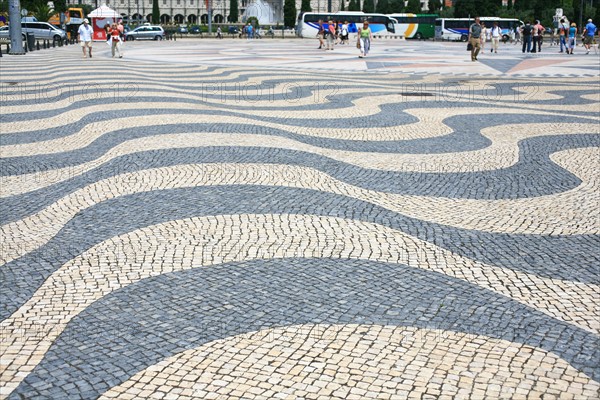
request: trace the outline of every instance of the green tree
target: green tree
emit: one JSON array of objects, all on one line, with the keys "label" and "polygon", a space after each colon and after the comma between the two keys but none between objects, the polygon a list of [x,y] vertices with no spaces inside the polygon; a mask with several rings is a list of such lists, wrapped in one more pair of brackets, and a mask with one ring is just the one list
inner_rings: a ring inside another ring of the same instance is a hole
[{"label": "green tree", "polygon": [[34,6],[32,11],[33,11],[35,17],[36,17],[38,21],[47,22],[54,13],[53,9],[47,5],[47,3],[42,0],[39,0]]},{"label": "green tree", "polygon": [[8,0],[1,0],[0,3],[0,13],[8,13]]},{"label": "green tree", "polygon": [[509,10],[513,8],[513,0],[508,0],[507,5],[507,9]]},{"label": "green tree", "polygon": [[311,3],[310,5],[310,0],[302,0],[300,12],[303,13],[308,12],[312,12]]},{"label": "green tree", "polygon": [[475,0],[457,0],[454,4],[454,14],[456,18],[465,18],[470,16],[472,18],[476,16],[483,15],[483,10],[481,10],[481,2],[477,1],[477,5]]},{"label": "green tree", "polygon": [[238,0],[230,0],[230,13],[228,19],[229,22],[234,23],[238,22],[239,18],[239,13]]},{"label": "green tree", "polygon": [[348,11],[361,11],[360,0],[350,0],[350,5],[349,3]]},{"label": "green tree", "polygon": [[406,8],[406,12],[409,13],[420,13],[421,11],[421,7],[420,0],[408,0],[408,3]]},{"label": "green tree", "polygon": [[296,7],[295,4],[295,0],[285,0],[284,5],[284,25],[287,27],[294,27],[296,23],[297,13]]},{"label": "green tree", "polygon": [[402,13],[404,10],[404,1],[402,0],[389,0],[389,9],[390,13]]},{"label": "green tree", "polygon": [[376,13],[386,14],[390,14],[391,13],[390,8],[390,4],[388,0],[378,0],[375,10]]},{"label": "green tree", "polygon": [[55,13],[62,13],[66,12],[68,7],[67,8],[66,0],[53,0],[54,8]]},{"label": "green tree", "polygon": [[442,8],[442,4],[440,0],[429,0],[428,3],[428,12],[432,14],[437,13]]},{"label": "green tree", "polygon": [[160,23],[160,12],[159,7],[158,0],[153,0],[152,13],[152,23],[155,24],[155,25]]},{"label": "green tree", "polygon": [[373,13],[375,9],[374,2],[373,0],[364,0],[363,5],[362,11],[365,13]]},{"label": "green tree", "polygon": [[345,3],[344,5],[345,1],[343,0],[341,0],[340,7],[340,11],[345,11]]}]

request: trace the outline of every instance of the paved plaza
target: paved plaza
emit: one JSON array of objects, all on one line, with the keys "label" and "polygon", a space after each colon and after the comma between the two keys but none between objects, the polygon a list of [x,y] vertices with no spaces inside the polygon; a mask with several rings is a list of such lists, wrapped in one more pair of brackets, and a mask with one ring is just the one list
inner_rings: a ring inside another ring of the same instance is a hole
[{"label": "paved plaza", "polygon": [[502,45],[498,54],[484,53],[473,63],[463,44],[376,39],[370,56],[360,60],[355,46],[339,46],[333,51],[317,50],[317,40],[189,40],[126,43],[123,59],[112,59],[106,43],[94,43],[94,58],[84,59],[77,45],[0,58],[0,229],[1,399],[596,399],[600,398],[600,177],[600,57],[577,48],[573,57],[560,54],[548,45],[540,55],[522,55],[518,45]]}]

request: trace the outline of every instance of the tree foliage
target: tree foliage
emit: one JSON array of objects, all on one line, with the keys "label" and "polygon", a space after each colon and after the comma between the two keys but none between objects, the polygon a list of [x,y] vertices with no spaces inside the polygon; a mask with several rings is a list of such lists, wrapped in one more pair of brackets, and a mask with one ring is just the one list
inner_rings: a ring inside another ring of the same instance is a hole
[{"label": "tree foliage", "polygon": [[153,0],[152,9],[152,23],[155,24],[159,24],[160,22],[160,13],[158,0]]},{"label": "tree foliage", "polygon": [[404,5],[404,1],[402,0],[389,0],[389,7],[390,13],[400,13],[404,12],[405,7]]},{"label": "tree foliage", "polygon": [[389,14],[391,13],[390,8],[390,4],[388,0],[378,0],[377,3],[375,10],[376,13],[385,14]]},{"label": "tree foliage", "polygon": [[364,0],[363,5],[362,11],[365,13],[373,13],[375,10],[374,1],[372,0]]},{"label": "tree foliage", "polygon": [[406,12],[409,13],[420,13],[421,11],[421,7],[420,0],[408,0],[408,3],[406,8]]},{"label": "tree foliage", "polygon": [[42,0],[39,0],[34,6],[32,10],[34,15],[37,19],[39,21],[47,22],[54,13],[54,10],[50,7],[49,7],[47,3]]},{"label": "tree foliage", "polygon": [[361,9],[360,0],[350,0],[350,5],[349,3],[348,11],[361,11]]},{"label": "tree foliage", "polygon": [[441,8],[442,8],[442,4],[440,0],[429,0],[428,3],[428,12],[434,14],[434,13],[438,13]]},{"label": "tree foliage", "polygon": [[310,0],[302,0],[300,9],[301,13],[310,12],[312,12],[312,6],[311,8]]},{"label": "tree foliage", "polygon": [[238,0],[230,0],[230,12],[228,17],[228,21],[232,23],[234,23],[238,22],[239,18],[239,9]]},{"label": "tree foliage", "polygon": [[294,27],[296,23],[297,14],[297,10],[295,4],[295,0],[285,0],[284,5],[284,25],[287,27]]}]

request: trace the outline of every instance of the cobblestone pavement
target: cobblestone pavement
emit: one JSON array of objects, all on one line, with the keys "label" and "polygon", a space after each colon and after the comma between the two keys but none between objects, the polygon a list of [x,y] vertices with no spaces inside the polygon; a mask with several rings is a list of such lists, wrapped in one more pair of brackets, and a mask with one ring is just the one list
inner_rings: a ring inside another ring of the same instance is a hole
[{"label": "cobblestone pavement", "polygon": [[481,63],[464,62],[463,44],[377,41],[370,60],[357,60],[354,49],[338,47],[334,52],[316,52],[314,41],[187,40],[161,43],[127,43],[124,59],[110,60],[105,43],[96,44],[94,59],[82,59],[79,46],[0,58],[1,127],[0,132],[0,257],[1,399],[260,399],[549,398],[596,399],[600,397],[599,245],[600,61],[594,54],[565,58],[550,54],[524,57],[508,44],[496,59],[484,53]]}]

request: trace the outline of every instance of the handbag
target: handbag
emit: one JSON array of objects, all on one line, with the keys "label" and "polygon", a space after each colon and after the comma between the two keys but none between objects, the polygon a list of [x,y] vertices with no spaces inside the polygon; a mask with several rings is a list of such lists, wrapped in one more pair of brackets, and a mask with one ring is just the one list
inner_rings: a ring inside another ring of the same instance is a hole
[{"label": "handbag", "polygon": [[356,45],[357,49],[360,49],[361,47],[360,43],[358,40]]},{"label": "handbag", "polygon": [[467,51],[471,51],[473,48],[472,44],[470,43],[468,43],[467,47]]}]

